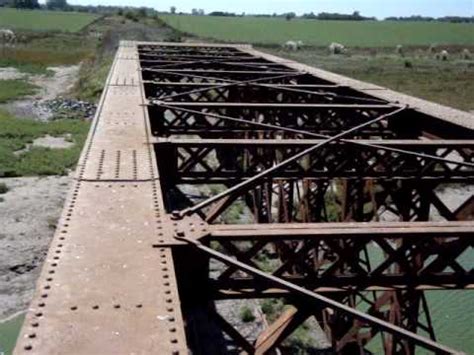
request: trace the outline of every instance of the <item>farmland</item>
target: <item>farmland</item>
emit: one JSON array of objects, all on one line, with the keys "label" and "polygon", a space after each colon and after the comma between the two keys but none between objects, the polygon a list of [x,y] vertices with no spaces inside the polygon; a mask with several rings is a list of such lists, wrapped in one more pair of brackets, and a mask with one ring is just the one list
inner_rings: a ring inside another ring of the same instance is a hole
[{"label": "farmland", "polygon": [[300,51],[292,52],[286,51],[280,48],[264,48],[264,50],[273,54],[346,76],[386,87],[418,97],[467,111],[474,111],[474,60],[463,60],[458,53],[453,52],[449,61],[436,61],[427,49],[419,49],[407,50],[403,57],[396,55],[394,49],[375,49],[363,50],[351,49],[348,55],[329,55],[327,49],[304,49]]},{"label": "farmland", "polygon": [[68,12],[50,11],[44,11],[34,10],[34,11],[10,9],[0,9],[0,28],[8,28],[16,30],[50,31],[78,32],[98,18],[96,15],[81,13]]},{"label": "farmland", "polygon": [[407,46],[428,46],[432,44],[467,45],[474,45],[474,24],[464,24],[429,22],[356,21],[328,21],[295,19],[290,21],[280,18],[230,17],[171,15],[164,15],[160,17],[170,26],[180,31],[201,37],[230,42],[238,42],[258,44],[281,44],[289,40],[302,40],[305,44],[313,46],[326,46],[332,42],[338,42],[350,47],[392,47],[399,44]]}]

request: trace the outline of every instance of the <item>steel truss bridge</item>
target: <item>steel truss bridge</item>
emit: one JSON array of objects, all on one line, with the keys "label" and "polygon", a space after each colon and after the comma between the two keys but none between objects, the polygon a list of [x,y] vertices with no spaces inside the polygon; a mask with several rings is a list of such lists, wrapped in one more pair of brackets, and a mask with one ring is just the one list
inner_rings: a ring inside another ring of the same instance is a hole
[{"label": "steel truss bridge", "polygon": [[[283,346],[285,340],[310,317],[318,322],[336,354],[361,354],[375,344],[387,354],[413,354],[417,349],[441,354],[457,352],[437,340],[426,295],[433,290],[467,290],[473,288],[474,199],[471,193],[454,202],[449,192],[474,183],[474,120],[472,115],[256,51],[249,46],[121,42],[55,236],[53,240],[15,351],[19,354],[211,354],[224,353],[210,329],[218,330],[237,350],[250,354],[269,354]],[[214,306],[218,300],[283,298],[288,307],[252,340],[242,335]],[[228,212],[239,212],[230,224]]]}]

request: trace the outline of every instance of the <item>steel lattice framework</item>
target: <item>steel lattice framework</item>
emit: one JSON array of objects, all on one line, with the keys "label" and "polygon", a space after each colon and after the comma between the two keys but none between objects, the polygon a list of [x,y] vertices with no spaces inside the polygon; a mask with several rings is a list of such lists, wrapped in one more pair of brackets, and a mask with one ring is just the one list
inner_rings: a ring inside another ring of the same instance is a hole
[{"label": "steel lattice framework", "polygon": [[[474,183],[474,143],[472,115],[255,51],[250,46],[122,42],[78,169],[77,178],[38,285],[38,289],[15,353],[103,353],[218,354],[224,352],[209,330],[225,333],[235,351],[264,355],[281,347],[285,340],[309,318],[316,319],[337,354],[364,353],[371,344],[379,341],[386,354],[413,354],[419,347],[437,353],[457,352],[437,342],[426,296],[431,290],[467,290],[473,288],[474,198],[471,194],[453,202],[448,193]],[[245,337],[214,306],[219,300],[281,298],[289,306],[253,340]],[[237,209],[240,215],[229,223],[229,213]]]}]

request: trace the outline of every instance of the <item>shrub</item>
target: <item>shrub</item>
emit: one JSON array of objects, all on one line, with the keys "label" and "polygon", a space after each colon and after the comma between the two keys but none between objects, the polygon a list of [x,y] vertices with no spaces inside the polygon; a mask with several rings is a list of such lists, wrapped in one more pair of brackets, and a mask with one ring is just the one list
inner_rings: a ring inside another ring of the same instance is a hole
[{"label": "shrub", "polygon": [[167,42],[182,42],[183,40],[181,36],[178,32],[174,31],[172,33],[165,37],[164,41]]},{"label": "shrub", "polygon": [[245,323],[253,322],[255,320],[255,316],[252,311],[248,306],[245,306],[241,308],[240,312],[240,316],[241,320]]},{"label": "shrub", "polygon": [[127,11],[125,14],[125,18],[134,22],[138,22],[138,17],[136,13],[132,11]]},{"label": "shrub", "polygon": [[4,183],[0,183],[0,194],[4,194],[9,191],[9,190],[8,186]]},{"label": "shrub", "polygon": [[297,328],[284,342],[284,346],[290,348],[291,353],[296,354],[308,354],[309,350],[315,347],[314,341],[307,325],[303,323],[303,325]]}]

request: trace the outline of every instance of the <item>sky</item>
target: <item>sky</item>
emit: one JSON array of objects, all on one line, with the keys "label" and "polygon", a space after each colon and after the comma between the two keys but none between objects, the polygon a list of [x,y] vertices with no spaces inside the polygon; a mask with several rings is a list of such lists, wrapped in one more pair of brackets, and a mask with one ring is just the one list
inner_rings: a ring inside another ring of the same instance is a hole
[{"label": "sky", "polygon": [[158,10],[168,11],[171,6],[176,6],[178,11],[190,12],[192,8],[203,8],[206,12],[215,11],[225,11],[239,13],[272,13],[295,12],[299,14],[311,12],[317,13],[322,12],[328,12],[351,13],[357,10],[364,16],[373,16],[380,18],[391,16],[400,16],[419,15],[436,17],[449,16],[474,16],[474,0],[356,0],[240,0],[236,1],[216,0],[101,0],[68,0],[72,4],[89,5],[87,4],[100,5],[141,6],[153,7]]}]

